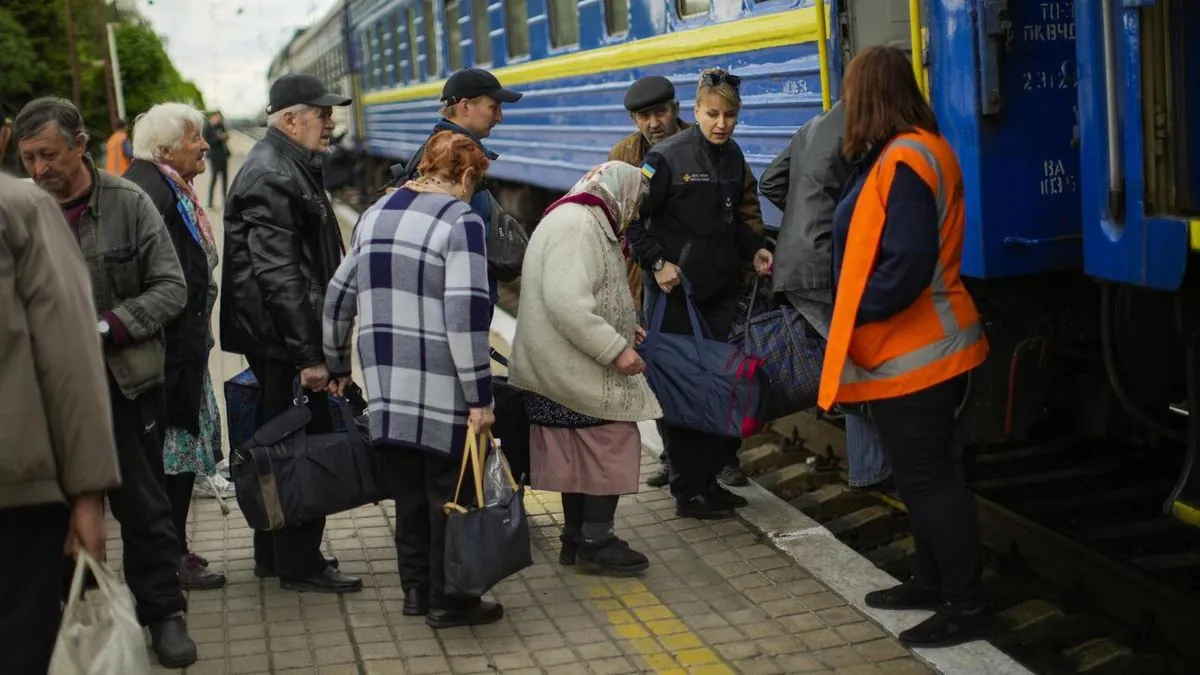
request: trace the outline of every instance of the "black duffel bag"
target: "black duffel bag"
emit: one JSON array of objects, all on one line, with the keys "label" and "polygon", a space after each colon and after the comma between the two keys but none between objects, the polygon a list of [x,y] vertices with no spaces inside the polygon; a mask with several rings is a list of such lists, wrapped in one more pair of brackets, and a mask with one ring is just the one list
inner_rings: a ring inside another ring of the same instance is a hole
[{"label": "black duffel bag", "polygon": [[346,399],[334,398],[343,420],[354,420],[345,431],[310,435],[305,430],[312,418],[306,398],[297,388],[295,405],[257,430],[251,439],[232,452],[230,466],[238,503],[249,526],[257,530],[279,530],[390,498],[382,475],[380,452],[372,447],[365,414],[356,418]]},{"label": "black duffel bag", "polygon": [[[530,477],[530,428],[526,406],[526,393],[509,384],[506,377],[493,375],[493,393],[495,422],[492,429],[492,435],[499,441],[513,476],[522,484],[528,484]],[[491,358],[504,367],[509,366],[508,359],[491,348]]]}]

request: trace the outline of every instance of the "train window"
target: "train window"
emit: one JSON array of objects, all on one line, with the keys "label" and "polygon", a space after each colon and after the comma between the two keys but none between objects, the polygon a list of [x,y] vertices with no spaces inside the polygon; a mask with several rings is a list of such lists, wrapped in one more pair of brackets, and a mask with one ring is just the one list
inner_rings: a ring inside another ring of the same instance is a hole
[{"label": "train window", "polygon": [[386,23],[380,22],[376,26],[379,36],[379,50],[381,54],[381,70],[379,82],[381,86],[393,86],[396,82],[395,52],[393,45],[393,35]]},{"label": "train window", "polygon": [[607,33],[610,35],[620,35],[626,33],[629,27],[629,0],[605,0],[604,5]]},{"label": "train window", "polygon": [[367,89],[372,89],[372,81],[369,68],[372,58],[372,51],[369,36],[365,33],[361,33],[360,38],[361,49],[363,56],[363,62],[364,70],[366,70],[364,83]]},{"label": "train window", "polygon": [[370,71],[372,85],[377,88],[382,86],[381,53],[381,46],[379,43],[379,36],[377,27],[373,27],[370,34],[371,54],[372,52]]},{"label": "train window", "polygon": [[462,69],[461,30],[459,23],[460,13],[459,0],[445,0],[443,24],[447,40],[447,59],[449,71],[456,71]]},{"label": "train window", "polygon": [[396,79],[392,84],[404,84],[412,79],[412,64],[408,63],[404,50],[403,29],[397,16],[393,13],[389,18],[390,31],[393,48],[393,59],[396,65]]},{"label": "train window", "polygon": [[548,0],[547,5],[550,33],[551,46],[557,48],[579,43],[579,17],[577,0]]},{"label": "train window", "polygon": [[434,78],[440,75],[440,70],[435,13],[434,12],[434,0],[424,0],[423,19],[425,39],[425,51],[429,77]]},{"label": "train window", "polygon": [[680,17],[690,17],[705,14],[709,11],[709,0],[676,0],[676,5],[677,11]]},{"label": "train window", "polygon": [[508,57],[517,58],[530,55],[530,44],[528,30],[528,15],[527,0],[504,0],[504,13],[505,33],[508,45]]},{"label": "train window", "polygon": [[490,18],[488,10],[488,0],[471,0],[470,10],[473,32],[473,42],[475,54],[475,64],[490,64],[492,60],[492,42],[490,32]]},{"label": "train window", "polygon": [[419,49],[417,43],[416,16],[415,9],[410,6],[407,11],[407,40],[409,55],[413,77],[413,81],[420,81],[422,78],[422,74],[419,61]]}]

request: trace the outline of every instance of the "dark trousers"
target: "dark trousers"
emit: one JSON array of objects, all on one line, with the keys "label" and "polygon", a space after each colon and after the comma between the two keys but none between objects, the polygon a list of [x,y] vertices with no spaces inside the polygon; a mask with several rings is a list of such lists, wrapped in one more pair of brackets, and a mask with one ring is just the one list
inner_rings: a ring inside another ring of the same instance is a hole
[{"label": "dark trousers", "polygon": [[406,591],[415,589],[429,592],[430,607],[434,609],[453,609],[454,600],[446,596],[444,551],[447,517],[442,507],[454,498],[462,460],[401,446],[391,446],[382,451],[382,466],[388,486],[395,499],[397,527],[395,541],[402,588]]},{"label": "dark trousers", "polygon": [[564,516],[564,532],[575,534],[579,533],[584,523],[601,524],[611,524],[615,518],[615,513],[620,499],[620,495],[593,495],[578,493],[561,493]]},{"label": "dark trousers", "polygon": [[167,475],[165,484],[167,496],[171,507],[172,521],[179,541],[181,554],[186,555],[189,551],[187,543],[187,521],[190,511],[190,506],[196,477],[195,473],[188,472],[176,475]]},{"label": "dark trousers", "polygon": [[178,576],[180,544],[172,519],[172,509],[166,494],[163,455],[166,416],[164,393],[160,386],[132,400],[125,397],[110,377],[110,394],[114,430],[123,485],[107,494],[114,517],[121,525],[124,577],[137,603],[138,618],[144,624],[157,622],[176,612],[186,611],[187,604],[182,592]]},{"label": "dark trousers", "polygon": [[224,208],[226,195],[228,194],[228,164],[226,159],[219,162],[209,161],[210,175],[208,197],[208,208],[213,208],[213,195],[217,182],[218,175],[221,180],[221,186],[222,208]]},{"label": "dark trousers", "polygon": [[909,509],[910,527],[915,543],[915,580],[920,586],[942,589],[946,601],[976,606],[983,601],[980,535],[974,499],[955,467],[952,455],[956,428],[955,409],[964,396],[966,379],[964,375],[908,395],[869,402],[867,407],[891,466],[899,494]]},{"label": "dark trousers", "polygon": [[[660,428],[668,458],[671,493],[678,499],[687,499],[703,493],[716,485],[716,476],[727,466],[736,461],[736,454],[741,445],[740,439],[723,437],[691,429],[662,424]],[[707,324],[714,340],[726,341],[736,315],[738,298],[736,294],[721,294],[696,303],[700,315]],[[677,289],[668,295],[662,327],[664,333],[692,335],[692,328],[682,287]],[[651,304],[647,310],[653,312]]]},{"label": "dark trousers", "polygon": [[[281,580],[298,581],[318,574],[324,570],[326,563],[320,549],[326,518],[320,518],[310,522],[276,531],[254,531],[254,556],[256,565],[275,572]],[[256,429],[286,411],[294,404],[293,383],[300,372],[290,364],[265,358],[248,358],[249,365],[259,384],[260,392],[259,418],[256,422]],[[328,433],[332,431],[332,422],[327,395],[323,392],[305,392],[313,418],[306,430],[311,433]]]},{"label": "dark trousers", "polygon": [[0,671],[8,675],[46,675],[55,643],[61,615],[60,608],[66,564],[62,549],[68,533],[69,511],[64,504],[0,509],[0,655],[4,659]]}]

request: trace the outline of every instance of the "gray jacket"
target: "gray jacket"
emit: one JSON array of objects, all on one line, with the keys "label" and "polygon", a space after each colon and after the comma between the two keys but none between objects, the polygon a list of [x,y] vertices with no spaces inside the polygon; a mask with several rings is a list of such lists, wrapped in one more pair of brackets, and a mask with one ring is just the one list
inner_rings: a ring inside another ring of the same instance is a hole
[{"label": "gray jacket", "polygon": [[125,396],[131,400],[164,382],[165,348],[162,328],[182,312],[187,296],[187,287],[177,255],[161,215],[152,201],[142,189],[131,182],[96,169],[88,159],[88,169],[93,173],[93,193],[79,223],[79,243],[90,274],[97,311],[103,316],[111,313],[122,325],[113,331],[121,341],[105,348],[105,359],[108,369]]},{"label": "gray jacket", "polygon": [[760,193],[784,212],[774,254],[773,277],[774,293],[827,289],[832,286],[832,264],[831,253],[833,216],[853,164],[842,155],[845,115],[842,102],[838,101],[826,112],[813,118],[798,130],[785,149],[765,170],[760,181]]}]

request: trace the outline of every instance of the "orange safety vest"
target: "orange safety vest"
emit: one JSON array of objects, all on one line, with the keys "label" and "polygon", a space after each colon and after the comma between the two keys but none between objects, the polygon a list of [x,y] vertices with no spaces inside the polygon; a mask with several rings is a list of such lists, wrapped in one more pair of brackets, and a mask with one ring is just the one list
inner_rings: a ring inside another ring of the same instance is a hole
[{"label": "orange safety vest", "polygon": [[115,176],[122,176],[132,163],[125,155],[123,146],[127,138],[126,131],[117,131],[111,135],[106,144],[106,171]]},{"label": "orange safety vest", "polygon": [[[977,367],[987,358],[988,345],[977,309],[960,277],[965,215],[961,169],[950,145],[939,135],[920,131],[897,136],[883,151],[867,177],[853,213],[845,248],[819,391],[819,405],[827,410],[837,403],[855,403],[895,397],[926,389]],[[931,283],[911,306],[890,318],[856,327],[856,318],[869,277],[874,268],[886,218],[887,199],[897,165],[902,162],[915,171],[936,195],[939,224],[939,258]]]}]

